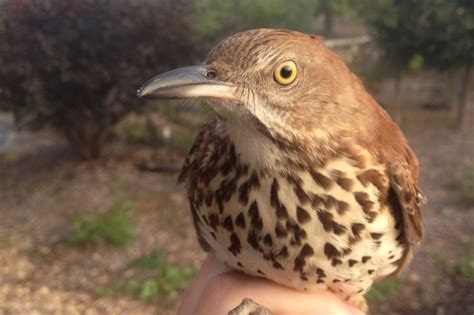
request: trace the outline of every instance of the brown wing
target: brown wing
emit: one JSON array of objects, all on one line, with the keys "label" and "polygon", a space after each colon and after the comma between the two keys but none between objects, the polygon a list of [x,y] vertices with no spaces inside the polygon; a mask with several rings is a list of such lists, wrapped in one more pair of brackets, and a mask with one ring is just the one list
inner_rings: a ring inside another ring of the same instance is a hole
[{"label": "brown wing", "polygon": [[417,182],[412,173],[412,168],[408,163],[400,162],[394,162],[389,165],[390,183],[391,187],[395,193],[400,207],[401,217],[403,224],[403,232],[406,240],[411,244],[418,244],[423,237],[423,231],[422,220],[420,211],[420,207],[426,200],[419,188]]}]

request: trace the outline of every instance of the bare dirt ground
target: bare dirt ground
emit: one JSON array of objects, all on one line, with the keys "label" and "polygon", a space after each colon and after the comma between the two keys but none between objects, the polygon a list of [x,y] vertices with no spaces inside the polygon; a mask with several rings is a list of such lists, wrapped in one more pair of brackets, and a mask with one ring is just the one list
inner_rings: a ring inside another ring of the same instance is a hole
[{"label": "bare dirt ground", "polygon": [[[108,156],[93,162],[81,162],[65,143],[57,141],[17,159],[0,164],[0,314],[174,314],[174,308],[158,298],[146,303],[124,293],[103,297],[97,292],[130,272],[126,267],[131,260],[157,249],[166,249],[170,263],[198,266],[204,256],[197,244],[182,187],[175,185],[177,173],[167,174],[140,171],[134,164],[151,154],[151,149],[138,146],[111,145],[107,150]],[[372,314],[474,314],[474,283],[453,272],[452,266],[465,254],[466,245],[472,247],[472,239],[474,216],[473,206],[463,202],[454,184],[463,176],[468,165],[474,163],[474,144],[473,129],[462,133],[424,121],[411,121],[406,133],[419,157],[422,167],[422,186],[430,201],[423,210],[426,238],[415,254],[415,258],[408,271],[403,276],[396,293],[371,301]],[[78,213],[104,212],[116,202],[124,199],[136,201],[132,215],[139,236],[133,244],[123,249],[104,245],[80,247],[74,246],[68,241],[72,229],[71,218]],[[162,155],[172,154],[163,148]]]}]

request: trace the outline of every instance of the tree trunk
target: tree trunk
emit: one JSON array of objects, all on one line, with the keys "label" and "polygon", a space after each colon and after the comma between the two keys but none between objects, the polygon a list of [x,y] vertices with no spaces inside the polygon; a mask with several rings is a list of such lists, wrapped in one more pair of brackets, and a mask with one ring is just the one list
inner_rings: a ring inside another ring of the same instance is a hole
[{"label": "tree trunk", "polygon": [[324,35],[328,38],[332,36],[333,28],[333,14],[330,9],[327,9],[323,11],[323,17],[324,21],[323,30]]},{"label": "tree trunk", "polygon": [[76,130],[72,128],[65,133],[67,138],[72,146],[77,150],[81,157],[85,160],[94,160],[100,157],[103,140],[103,134],[101,133],[92,134],[86,130]]},{"label": "tree trunk", "polygon": [[465,66],[461,81],[459,94],[458,97],[458,103],[456,117],[456,128],[460,130],[466,127],[469,113],[466,112],[467,97],[469,84],[471,73],[472,68],[472,64],[469,64]]},{"label": "tree trunk", "polygon": [[401,72],[397,72],[394,79],[394,93],[393,102],[394,110],[393,114],[394,116],[394,120],[400,125],[404,124],[403,123],[403,107],[400,100],[400,97],[402,85],[402,74]]}]

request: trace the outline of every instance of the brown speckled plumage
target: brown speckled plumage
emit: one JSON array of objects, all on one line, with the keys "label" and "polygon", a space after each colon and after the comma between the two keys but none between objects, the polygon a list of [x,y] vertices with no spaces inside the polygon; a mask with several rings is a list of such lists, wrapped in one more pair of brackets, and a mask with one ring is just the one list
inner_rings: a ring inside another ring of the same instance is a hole
[{"label": "brown speckled plumage", "polygon": [[[231,36],[212,49],[204,63],[217,79],[236,88],[232,99],[217,97],[203,97],[218,114],[200,132],[184,164],[179,180],[185,183],[200,243],[205,250],[214,250],[218,259],[235,269],[303,290],[328,289],[356,305],[374,281],[400,272],[411,257],[412,246],[422,239],[422,228],[419,206],[423,198],[418,187],[418,162],[399,128],[367,92],[338,56],[325,47],[321,38],[286,30],[255,30]],[[278,63],[291,59],[298,65],[298,78],[289,86],[281,86],[273,79],[273,72]]]}]

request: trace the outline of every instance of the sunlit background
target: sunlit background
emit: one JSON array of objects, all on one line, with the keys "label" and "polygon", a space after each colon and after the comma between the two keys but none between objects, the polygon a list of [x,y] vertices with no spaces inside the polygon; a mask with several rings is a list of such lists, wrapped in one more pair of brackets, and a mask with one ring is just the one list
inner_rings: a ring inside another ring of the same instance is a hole
[{"label": "sunlit background", "polygon": [[145,102],[136,98],[136,91],[145,80],[163,71],[185,65],[198,64],[218,41],[235,32],[259,27],[288,28],[325,36],[328,46],[339,53],[379,102],[402,127],[420,159],[422,170],[422,187],[430,200],[423,210],[426,238],[416,252],[412,265],[398,280],[380,282],[367,294],[373,314],[474,314],[474,242],[472,238],[474,217],[474,81],[472,67],[474,56],[474,0],[298,0],[179,0],[0,0],[0,314],[173,314],[183,289],[195,273],[204,256],[196,240],[183,187],[176,186],[177,172],[199,129],[213,114],[196,102]]}]

